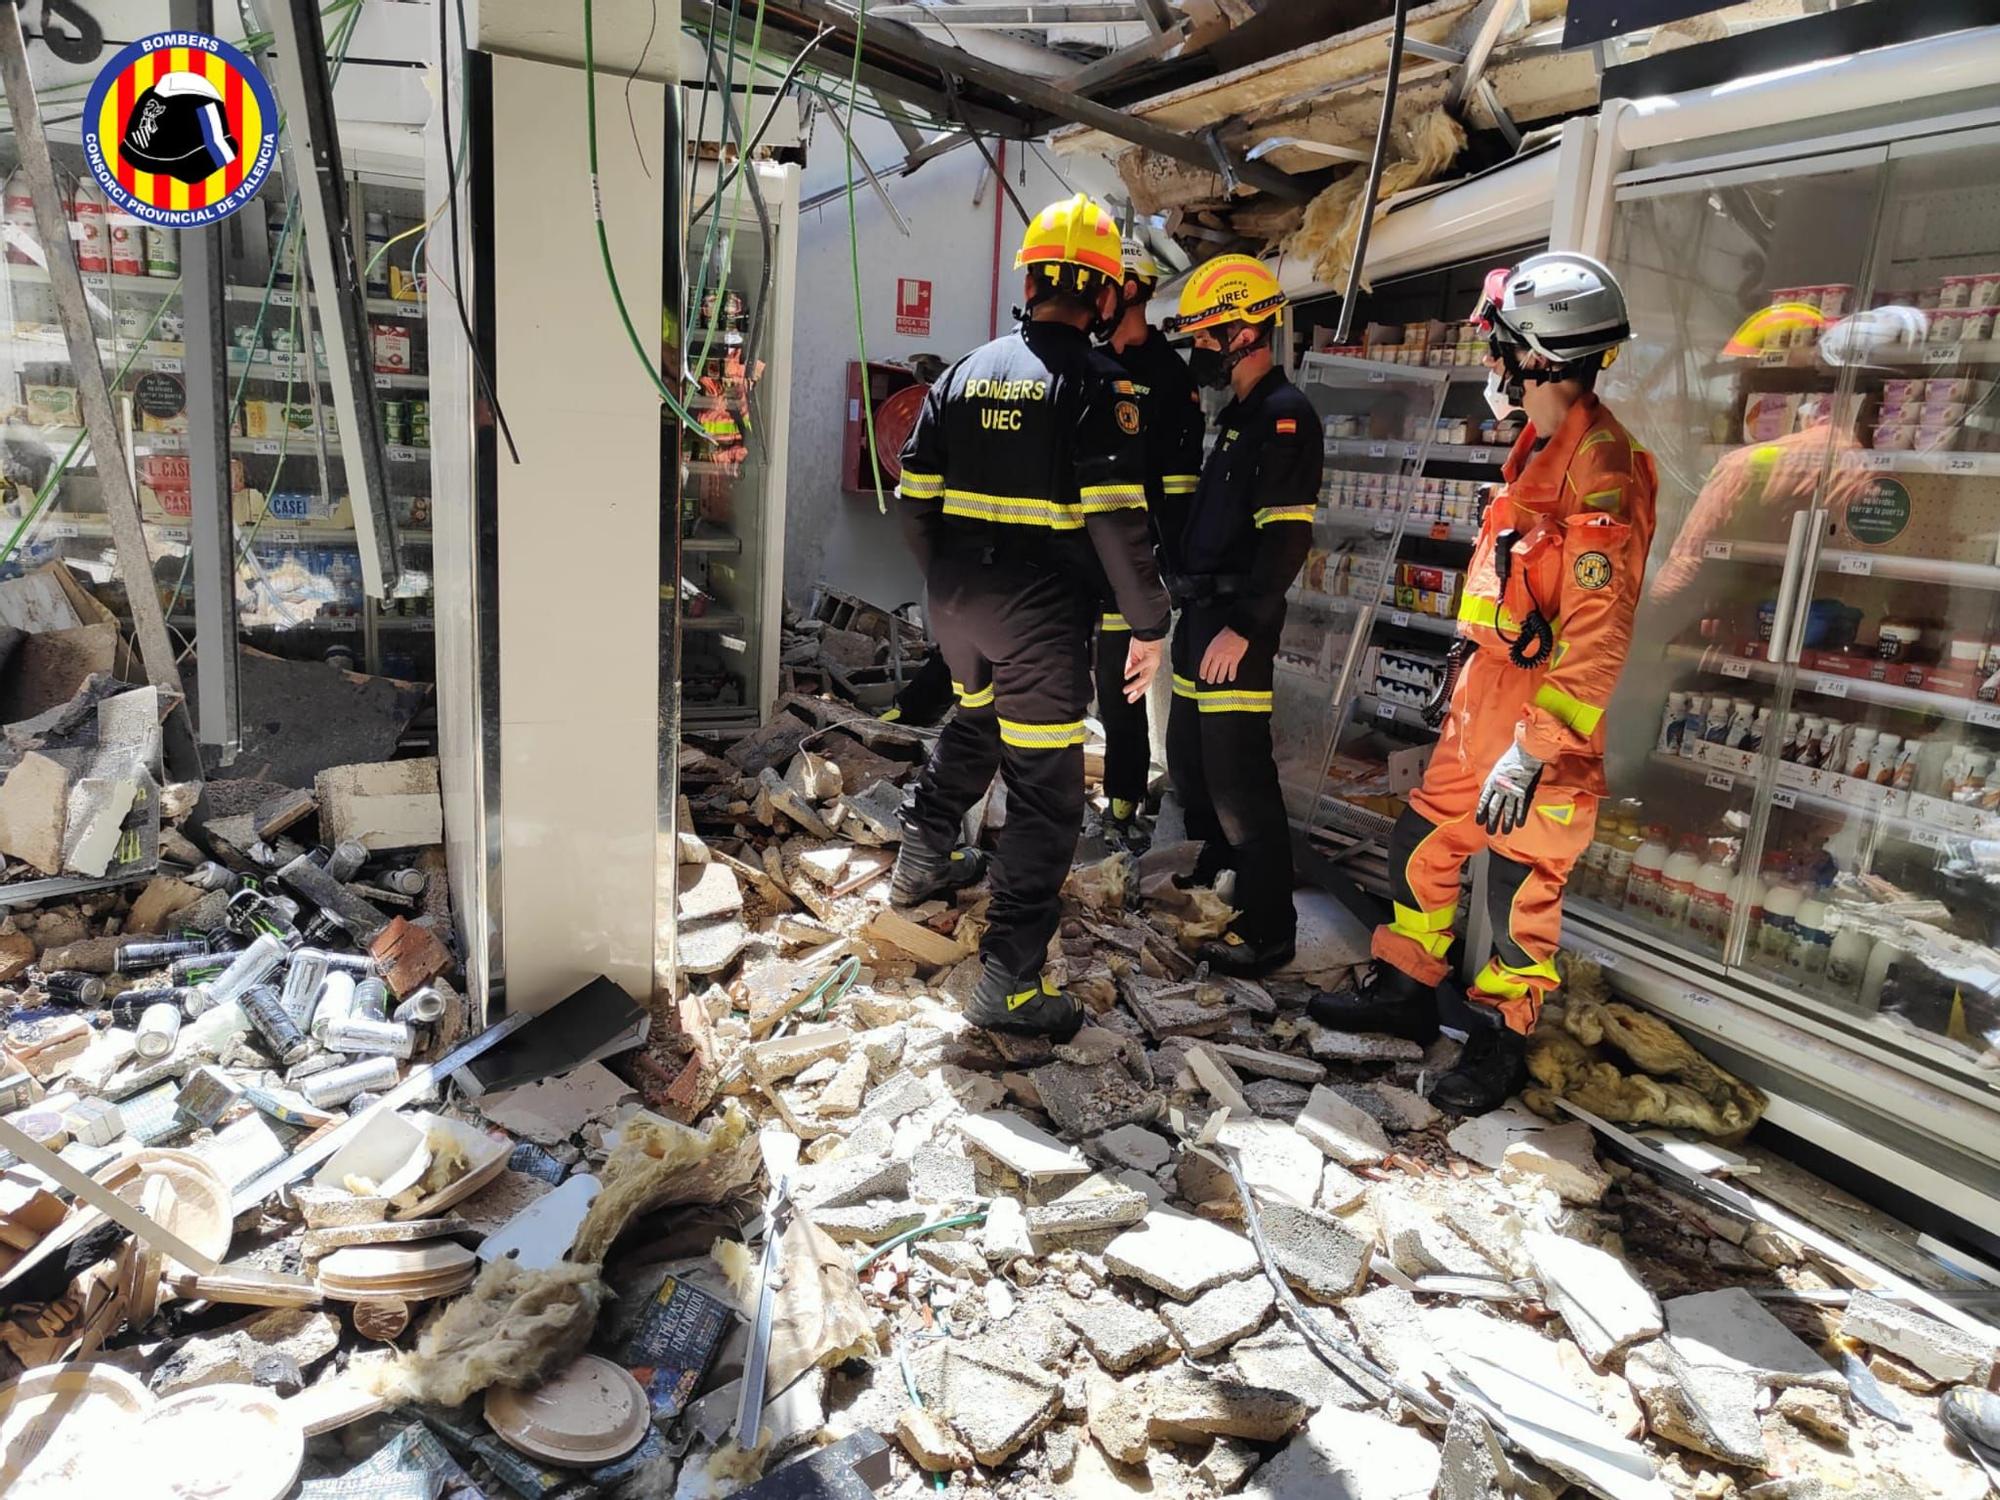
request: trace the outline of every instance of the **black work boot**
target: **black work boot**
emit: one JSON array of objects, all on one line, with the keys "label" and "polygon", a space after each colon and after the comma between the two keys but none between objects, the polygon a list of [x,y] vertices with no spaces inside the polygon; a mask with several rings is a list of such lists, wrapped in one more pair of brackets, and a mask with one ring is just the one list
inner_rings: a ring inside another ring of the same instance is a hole
[{"label": "black work boot", "polygon": [[1114,851],[1139,855],[1149,851],[1153,838],[1152,829],[1141,805],[1113,798],[1100,820],[1100,835],[1106,847]]},{"label": "black work boot", "polygon": [[1458,1065],[1439,1079],[1428,1096],[1436,1106],[1464,1115],[1479,1115],[1498,1108],[1527,1083],[1526,1037],[1501,1025],[1482,1025],[1470,1031]]},{"label": "black work boot", "polygon": [[1308,1015],[1314,1022],[1339,1032],[1385,1034],[1404,1038],[1426,1046],[1440,1034],[1436,987],[1426,986],[1386,961],[1376,960],[1351,992],[1316,992],[1308,1002]]},{"label": "black work boot", "polygon": [[1212,972],[1240,978],[1255,978],[1267,975],[1291,962],[1295,955],[1295,934],[1287,933],[1256,942],[1231,929],[1224,932],[1219,939],[1201,943],[1195,954],[1197,962],[1207,964]]},{"label": "black work boot", "polygon": [[1010,979],[996,969],[988,967],[965,1011],[968,1020],[986,1030],[1027,1036],[1046,1037],[1057,1042],[1069,1041],[1082,1026],[1084,1015],[1081,1005],[1038,975]]},{"label": "black work boot", "polygon": [[975,884],[986,875],[988,855],[975,848],[954,849],[947,854],[938,854],[907,834],[899,849],[892,876],[890,899],[893,906],[904,907],[913,906]]}]

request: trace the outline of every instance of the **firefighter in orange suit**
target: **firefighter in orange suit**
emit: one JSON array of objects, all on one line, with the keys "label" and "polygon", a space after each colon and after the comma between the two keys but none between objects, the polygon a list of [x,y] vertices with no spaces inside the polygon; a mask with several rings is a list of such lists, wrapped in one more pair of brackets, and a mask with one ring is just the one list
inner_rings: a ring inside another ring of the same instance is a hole
[{"label": "firefighter in orange suit", "polygon": [[1579,254],[1552,251],[1491,275],[1477,316],[1490,338],[1488,398],[1496,411],[1524,407],[1530,420],[1502,468],[1504,482],[1489,498],[1466,581],[1446,685],[1431,708],[1442,734],[1425,776],[1390,837],[1393,919],[1373,934],[1374,970],[1354,992],[1314,996],[1312,1017],[1339,1030],[1388,1032],[1424,1042],[1435,1038],[1464,860],[1481,849],[1491,850],[1488,889],[1496,949],[1468,990],[1476,1019],[1460,1061],[1432,1090],[1438,1104],[1469,1114],[1495,1108],[1526,1081],[1525,1042],[1546,993],[1556,985],[1562,894],[1569,870],[1591,839],[1603,778],[1603,719],[1627,656],[1654,524],[1657,481],[1652,459],[1593,393],[1598,375],[1631,333],[1623,294],[1606,266]]}]

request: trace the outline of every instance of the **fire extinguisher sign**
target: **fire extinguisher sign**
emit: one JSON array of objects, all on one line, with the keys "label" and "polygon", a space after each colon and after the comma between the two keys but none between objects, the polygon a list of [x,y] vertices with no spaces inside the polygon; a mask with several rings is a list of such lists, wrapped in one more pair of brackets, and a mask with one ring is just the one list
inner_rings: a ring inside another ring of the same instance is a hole
[{"label": "fire extinguisher sign", "polygon": [[900,335],[929,336],[931,332],[932,283],[928,280],[898,277],[896,301],[896,332]]}]

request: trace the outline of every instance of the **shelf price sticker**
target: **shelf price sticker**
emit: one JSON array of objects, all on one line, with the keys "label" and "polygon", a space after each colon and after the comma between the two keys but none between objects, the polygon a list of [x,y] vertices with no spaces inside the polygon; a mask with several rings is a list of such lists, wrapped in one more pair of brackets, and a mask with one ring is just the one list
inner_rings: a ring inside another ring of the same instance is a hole
[{"label": "shelf price sticker", "polygon": [[1390,700],[1377,699],[1376,714],[1378,718],[1387,719],[1395,719],[1398,706]]},{"label": "shelf price sticker", "polygon": [[1388,452],[1388,444],[1384,442],[1373,442],[1368,445],[1367,456],[1372,459],[1381,459],[1386,457]]},{"label": "shelf price sticker", "polygon": [[176,357],[154,357],[151,362],[153,370],[159,373],[172,374],[183,374],[183,359]]},{"label": "shelf price sticker", "polygon": [[1944,843],[1944,836],[1939,830],[1919,823],[1911,831],[1909,835],[1910,840],[1917,845],[1935,850],[1943,849]]},{"label": "shelf price sticker", "polygon": [[263,539],[275,544],[298,544],[302,539],[302,533],[298,527],[265,527],[260,534]]},{"label": "shelf price sticker", "polygon": [[1798,799],[1797,791],[1788,787],[1778,787],[1773,789],[1771,796],[1773,804],[1778,807],[1788,809],[1796,808]]},{"label": "shelf price sticker", "polygon": [[276,455],[280,450],[280,441],[275,439],[255,439],[250,442],[250,447],[253,454],[264,455]]},{"label": "shelf price sticker", "polygon": [[1848,696],[1851,684],[1847,679],[1835,676],[1820,676],[1813,679],[1809,691],[1825,696],[1844,699]]},{"label": "shelf price sticker", "polygon": [[1881,451],[1871,451],[1863,456],[1864,467],[1878,471],[1893,471],[1897,466],[1897,456],[1895,450],[1885,450]]},{"label": "shelf price sticker", "polygon": [[1726,792],[1734,791],[1735,779],[1730,772],[1719,770],[1711,770],[1706,774],[1705,783],[1708,788]]},{"label": "shelf price sticker", "polygon": [[1738,679],[1747,679],[1751,674],[1750,663],[1747,659],[1739,657],[1725,657],[1718,668],[1721,676]]},{"label": "shelf price sticker", "polygon": [[386,455],[389,461],[396,462],[411,462],[415,460],[415,451],[411,448],[403,446],[389,445],[386,449]]},{"label": "shelf price sticker", "polygon": [[1394,531],[1395,519],[1393,514],[1383,514],[1376,516],[1373,525],[1374,532],[1381,535],[1387,535]]},{"label": "shelf price sticker", "polygon": [[1968,714],[1968,721],[1975,726],[1989,728],[2000,728],[2000,705],[1983,704],[1971,708]]},{"label": "shelf price sticker", "polygon": [[1727,561],[1733,557],[1733,544],[1728,541],[1710,541],[1703,544],[1702,555],[1704,559]]},{"label": "shelf price sticker", "polygon": [[1476,465],[1487,465],[1493,462],[1491,449],[1485,448],[1473,448],[1469,455],[1469,462]]},{"label": "shelf price sticker", "polygon": [[1396,610],[1390,613],[1389,618],[1391,625],[1397,628],[1409,628],[1411,624],[1411,616],[1408,611]]},{"label": "shelf price sticker", "polygon": [[1956,456],[1947,458],[1943,471],[1948,474],[1969,474],[1977,472],[1979,466],[1977,460],[1969,456]]},{"label": "shelf price sticker", "polygon": [[160,538],[165,542],[178,543],[187,543],[191,538],[191,533],[189,527],[179,526],[162,526],[159,531]]},{"label": "shelf price sticker", "polygon": [[1923,357],[1924,363],[1933,365],[1957,363],[1961,355],[1959,347],[1954,344],[1941,344],[1927,347]]},{"label": "shelf price sticker", "polygon": [[390,374],[378,373],[374,377],[374,383],[377,389],[391,389],[393,378]]},{"label": "shelf price sticker", "polygon": [[1433,523],[1430,529],[1430,538],[1435,541],[1443,541],[1451,538],[1451,527],[1449,522],[1438,521]]},{"label": "shelf price sticker", "polygon": [[51,522],[47,528],[50,536],[61,539],[78,538],[81,534],[81,528],[79,524],[73,521],[57,520]]},{"label": "shelf price sticker", "polygon": [[1619,956],[1613,951],[1590,944],[1575,944],[1574,949],[1577,956],[1594,963],[1604,970],[1615,970],[1619,964]]},{"label": "shelf price sticker", "polygon": [[1367,379],[1370,384],[1386,384],[1387,376],[1386,371],[1375,370],[1368,372]]},{"label": "shelf price sticker", "polygon": [[1870,577],[1873,572],[1873,558],[1864,555],[1848,554],[1840,558],[1837,565],[1837,572],[1844,575]]},{"label": "shelf price sticker", "polygon": [[1759,362],[1760,367],[1785,367],[1788,363],[1790,351],[1786,349],[1767,349],[1762,352]]},{"label": "shelf price sticker", "polygon": [[1403,459],[1413,461],[1419,458],[1421,450],[1421,444],[1412,442],[1403,444]]}]

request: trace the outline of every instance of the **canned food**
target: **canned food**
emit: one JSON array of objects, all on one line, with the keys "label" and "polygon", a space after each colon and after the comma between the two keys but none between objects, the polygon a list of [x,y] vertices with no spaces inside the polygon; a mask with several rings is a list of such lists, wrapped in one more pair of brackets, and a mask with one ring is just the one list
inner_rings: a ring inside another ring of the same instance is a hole
[{"label": "canned food", "polygon": [[381,403],[385,443],[396,446],[408,446],[410,442],[411,427],[410,418],[410,402],[403,400],[386,400]]},{"label": "canned food", "polygon": [[180,274],[180,265],[176,230],[148,225],[144,232],[144,242],[147,276],[159,278],[171,278]]}]

